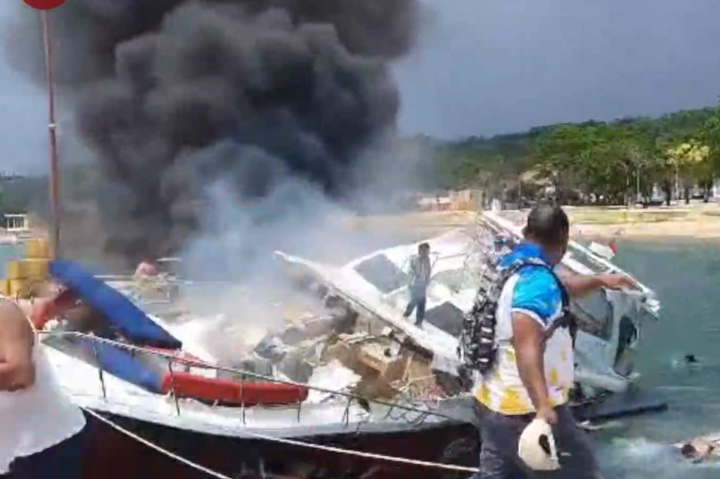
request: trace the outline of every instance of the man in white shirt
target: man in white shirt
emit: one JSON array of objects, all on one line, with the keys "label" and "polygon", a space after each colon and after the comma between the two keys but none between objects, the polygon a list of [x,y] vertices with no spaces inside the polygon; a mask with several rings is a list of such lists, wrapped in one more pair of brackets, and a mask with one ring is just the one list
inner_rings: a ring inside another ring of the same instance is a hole
[{"label": "man in white shirt", "polygon": [[80,479],[82,470],[84,430],[86,423],[83,413],[64,395],[54,376],[54,371],[37,339],[30,321],[16,304],[0,297],[0,478],[23,479]]}]

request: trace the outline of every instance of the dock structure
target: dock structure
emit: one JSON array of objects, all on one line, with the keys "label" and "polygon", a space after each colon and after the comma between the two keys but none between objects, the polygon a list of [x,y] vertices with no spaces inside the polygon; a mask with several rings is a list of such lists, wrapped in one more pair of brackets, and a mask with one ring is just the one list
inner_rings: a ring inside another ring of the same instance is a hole
[{"label": "dock structure", "polygon": [[32,238],[24,241],[25,251],[25,258],[21,260],[11,261],[7,264],[6,278],[0,281],[0,295],[19,299],[27,299],[35,296],[39,289],[49,278],[49,266],[50,260],[49,243],[47,238]]}]

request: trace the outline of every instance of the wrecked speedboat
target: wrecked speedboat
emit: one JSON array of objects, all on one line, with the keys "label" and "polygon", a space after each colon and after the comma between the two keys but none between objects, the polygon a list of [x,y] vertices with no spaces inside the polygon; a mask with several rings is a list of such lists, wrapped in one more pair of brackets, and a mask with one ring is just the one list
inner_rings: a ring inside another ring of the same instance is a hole
[{"label": "wrecked speedboat", "polygon": [[[489,263],[502,252],[496,250],[498,236],[510,247],[521,239],[521,226],[495,213],[482,214],[476,228],[455,230],[424,242],[430,243],[433,274],[428,290],[425,323],[421,329],[401,316],[407,302],[409,277],[406,273],[408,259],[416,252],[418,243],[381,250],[353,261],[339,268],[322,265],[278,252],[278,256],[301,281],[320,284],[345,300],[350,308],[362,314],[370,315],[405,334],[414,342],[432,353],[432,370],[455,376],[459,365],[457,350],[465,312],[469,311],[482,281],[488,281]],[[577,386],[573,396],[578,404],[595,407],[612,395],[627,393],[638,375],[633,368],[633,356],[638,346],[644,322],[658,319],[660,306],[653,291],[639,283],[640,291],[600,291],[586,298],[573,300],[572,308],[580,320],[580,329],[577,339]],[[568,252],[559,268],[570,274],[591,274],[605,272],[625,272],[593,250],[571,241]],[[661,401],[634,401],[634,405],[625,403],[617,413],[635,408],[662,407]]]}]

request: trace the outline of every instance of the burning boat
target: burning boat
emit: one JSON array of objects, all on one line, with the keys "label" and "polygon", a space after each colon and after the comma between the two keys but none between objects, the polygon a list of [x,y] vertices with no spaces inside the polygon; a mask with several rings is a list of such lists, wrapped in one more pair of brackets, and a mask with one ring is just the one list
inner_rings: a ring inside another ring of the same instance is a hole
[{"label": "burning boat", "polygon": [[[470,309],[482,282],[489,280],[490,262],[498,255],[496,238],[501,238],[504,244],[511,246],[521,240],[521,226],[496,213],[487,212],[481,216],[478,226],[471,231],[459,229],[426,241],[432,247],[433,277],[428,288],[425,324],[420,328],[401,317],[408,298],[407,260],[417,251],[417,244],[400,246],[376,252],[355,260],[340,268],[334,268],[280,253],[279,257],[288,264],[298,277],[310,282],[319,282],[343,298],[355,310],[375,317],[401,331],[415,342],[433,353],[433,369],[453,375],[458,369],[458,338],[462,329],[464,314]],[[596,403],[612,394],[630,392],[632,383],[639,377],[633,366],[633,357],[639,344],[643,323],[659,318],[660,304],[653,291],[639,282],[639,291],[600,291],[586,298],[573,300],[571,307],[580,320],[580,329],[577,340],[577,385],[574,396],[586,405]],[[585,274],[625,272],[597,252],[598,247],[587,248],[571,240],[568,251],[559,268],[570,274]]]},{"label": "burning boat", "polygon": [[[403,264],[417,245],[402,246],[374,253],[338,268],[276,253],[295,286],[314,295],[316,308],[296,316],[279,330],[270,332],[247,354],[230,363],[218,360],[213,351],[197,341],[197,334],[174,318],[148,315],[125,296],[72,263],[54,262],[53,277],[67,288],[49,306],[36,310],[35,324],[46,325],[43,339],[65,391],[91,416],[94,437],[88,477],[153,477],[170,472],[177,477],[207,477],[206,467],[224,477],[262,477],[265,473],[283,477],[396,477],[409,472],[424,477],[467,476],[476,464],[478,443],[470,406],[474,400],[457,378],[457,343],[464,312],[468,310],[482,281],[498,234],[511,243],[519,239],[518,227],[503,218],[488,213],[475,231],[455,231],[428,241],[435,253],[435,275],[428,293],[427,324],[421,329],[402,318],[407,283]],[[631,362],[644,320],[657,318],[659,306],[651,290],[643,287],[641,293],[607,292],[573,305],[582,321],[578,342],[578,385],[573,406],[581,418],[602,418],[663,408],[662,401],[638,397],[630,387],[635,377]],[[618,270],[611,262],[574,243],[562,266],[577,273]],[[94,317],[94,321],[77,321],[77,307]],[[206,327],[219,328],[223,325],[209,321]]]}]

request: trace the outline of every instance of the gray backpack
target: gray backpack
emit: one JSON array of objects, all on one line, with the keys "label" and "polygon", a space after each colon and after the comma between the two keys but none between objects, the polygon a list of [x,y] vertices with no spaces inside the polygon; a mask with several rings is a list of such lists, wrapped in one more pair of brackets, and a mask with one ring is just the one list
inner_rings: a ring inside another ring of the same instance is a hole
[{"label": "gray backpack", "polygon": [[547,338],[551,337],[558,328],[565,327],[569,329],[574,345],[577,331],[577,318],[570,310],[570,303],[567,291],[551,267],[540,261],[532,258],[517,262],[499,271],[498,277],[485,288],[481,286],[470,312],[465,317],[458,347],[458,355],[462,363],[460,373],[461,378],[470,379],[474,370],[484,375],[491,370],[495,362],[497,349],[496,336],[496,315],[499,299],[504,286],[510,278],[524,268],[533,266],[547,269],[557,281],[561,291],[563,308],[561,317],[556,320],[546,333]]}]

